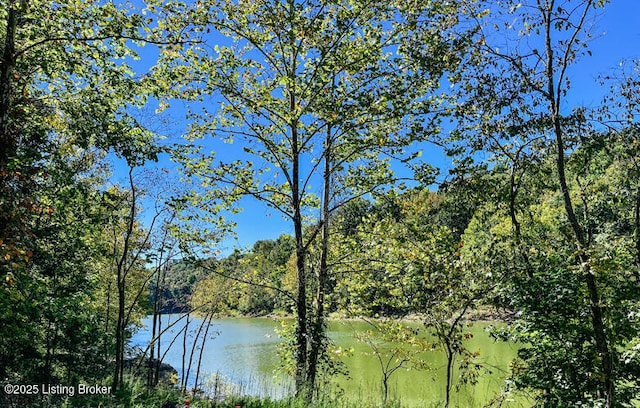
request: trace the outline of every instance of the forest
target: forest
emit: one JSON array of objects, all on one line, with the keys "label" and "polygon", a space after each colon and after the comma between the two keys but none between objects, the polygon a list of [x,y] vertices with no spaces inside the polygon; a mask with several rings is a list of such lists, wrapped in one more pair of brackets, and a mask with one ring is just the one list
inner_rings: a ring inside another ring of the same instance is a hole
[{"label": "forest", "polygon": [[[253,0],[84,0],[1,0],[0,15],[0,379],[0,407],[179,407],[188,398],[197,407],[347,407],[349,403],[325,392],[326,379],[345,375],[327,329],[331,319],[367,320],[375,330],[376,340],[367,340],[380,360],[379,343],[397,344],[382,371],[383,396],[376,407],[402,407],[387,397],[388,377],[410,363],[419,368],[421,351],[435,348],[445,355],[445,397],[438,407],[450,407],[458,384],[475,384],[483,372],[468,344],[467,322],[482,313],[499,322],[490,336],[518,347],[500,392],[481,406],[590,407],[639,407],[640,397],[640,60],[629,58],[602,72],[593,68],[602,51],[603,16],[621,1],[591,0]],[[269,316],[291,322],[280,333],[280,366],[293,382],[293,393],[280,401],[239,396],[219,401],[161,380],[160,317],[163,313],[198,316],[209,322],[220,316]],[[130,341],[146,316],[152,316],[151,341],[143,354],[132,356]],[[242,222],[254,223],[252,242],[243,241]],[[630,38],[626,55],[638,55]]]}]

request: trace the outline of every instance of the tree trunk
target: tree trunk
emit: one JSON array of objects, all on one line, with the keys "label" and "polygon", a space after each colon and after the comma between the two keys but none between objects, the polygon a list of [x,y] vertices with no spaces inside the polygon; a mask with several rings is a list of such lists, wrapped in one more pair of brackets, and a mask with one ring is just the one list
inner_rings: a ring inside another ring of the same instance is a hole
[{"label": "tree trunk", "polygon": [[125,305],[125,296],[124,281],[119,270],[118,277],[118,311],[116,327],[116,334],[115,363],[113,380],[112,385],[112,391],[115,392],[121,387],[123,379],[124,365],[124,336],[125,328],[123,327],[124,323]]},{"label": "tree trunk", "polygon": [[552,103],[552,113],[557,152],[556,162],[558,178],[566,214],[573,232],[578,252],[578,258],[581,264],[581,269],[584,275],[589,295],[592,326],[594,333],[594,339],[598,356],[601,360],[602,380],[602,387],[599,393],[601,398],[605,399],[606,407],[611,408],[614,404],[614,389],[612,361],[607,338],[599,291],[595,276],[590,265],[590,258],[588,254],[589,243],[580,224],[577,220],[567,184],[565,169],[565,150],[563,138],[563,133],[556,104]]},{"label": "tree trunk", "polygon": [[445,404],[445,408],[448,408],[450,404],[450,399],[451,387],[453,372],[453,366],[455,355],[448,340],[446,340],[446,355],[447,359],[446,376],[446,383]]},{"label": "tree trunk", "polygon": [[11,76],[15,63],[15,33],[17,25],[17,13],[15,1],[9,1],[6,19],[6,28],[4,45],[0,67],[0,172],[3,176],[7,168],[8,161],[15,150],[15,138],[11,129],[9,113],[10,111],[12,90],[11,81]]},{"label": "tree trunk", "polygon": [[387,402],[388,396],[388,383],[390,375],[388,372],[384,372],[383,375],[383,406],[385,406]]},{"label": "tree trunk", "polygon": [[518,163],[517,164],[518,155],[513,159],[510,171],[509,186],[509,212],[512,225],[512,229],[518,250],[519,253],[525,265],[529,279],[533,279],[533,269],[522,241],[521,227],[517,217],[516,200],[518,189],[518,183],[516,183],[516,175]]},{"label": "tree trunk", "polygon": [[[11,110],[13,89],[12,84],[12,75],[15,65],[15,34],[19,12],[15,1],[8,1],[6,19],[5,38],[0,63],[0,192],[2,196],[11,194],[9,184],[10,176],[8,170],[9,160],[15,155],[17,147],[17,136],[15,127],[11,125]],[[0,199],[0,238],[7,242],[12,238],[11,228],[12,216],[15,212],[13,204],[14,200],[10,197]],[[1,366],[0,373],[4,372],[4,365]],[[21,6],[25,3],[21,2]]]},{"label": "tree trunk", "polygon": [[309,362],[309,370],[307,374],[307,381],[308,385],[312,390],[315,389],[319,357],[322,351],[325,333],[324,303],[325,299],[325,293],[328,277],[328,261],[329,221],[329,212],[330,208],[329,204],[331,197],[331,173],[332,155],[331,146],[332,142],[331,137],[331,126],[328,126],[326,135],[325,146],[325,160],[323,180],[323,196],[321,221],[322,225],[320,263],[317,276],[316,307],[313,326],[311,334],[311,342]]},{"label": "tree trunk", "polygon": [[[297,292],[296,299],[295,368],[295,389],[296,396],[305,395],[306,383],[308,334],[307,321],[307,301],[306,297],[307,281],[305,264],[306,256],[306,250],[303,237],[303,221],[301,211],[300,172],[300,144],[298,130],[298,121],[295,117],[289,122],[290,136],[292,169],[290,185],[291,189],[291,199],[296,247]],[[289,83],[287,87],[290,113],[293,117],[297,109],[297,102],[295,86],[296,66],[296,56],[292,54],[288,75]],[[288,1],[290,19],[295,16],[294,1]],[[291,46],[295,47],[295,35],[292,31],[289,40]]]},{"label": "tree trunk", "polygon": [[[129,217],[126,230],[124,234],[122,253],[117,262],[118,310],[116,332],[115,366],[114,375],[112,386],[112,391],[116,392],[123,382],[124,364],[124,349],[126,325],[126,309],[125,298],[126,290],[127,260],[135,223],[136,211],[136,192],[133,180],[133,167],[130,167],[128,173],[131,192],[131,199],[129,211]],[[117,239],[117,235],[114,235],[114,253],[116,253]]]},{"label": "tree trunk", "polygon": [[[541,9],[544,20],[545,32],[546,69],[545,73],[547,86],[546,95],[549,105],[549,111],[552,122],[556,148],[556,162],[558,181],[566,215],[574,235],[578,258],[581,264],[581,269],[584,275],[589,295],[590,302],[591,320],[597,354],[601,361],[600,366],[602,377],[602,385],[598,395],[605,400],[605,407],[610,408],[614,407],[614,388],[612,359],[607,338],[600,296],[595,276],[590,266],[590,258],[588,253],[589,241],[576,216],[566,178],[564,132],[561,121],[560,99],[561,95],[560,89],[556,90],[556,68],[560,77],[557,80],[558,87],[562,86],[564,73],[567,67],[569,48],[565,51],[564,60],[557,67],[554,58],[554,52],[551,42],[551,30],[554,25],[550,9]],[[592,0],[585,2],[580,23],[575,27],[575,33],[582,29],[584,20],[592,4]]]},{"label": "tree trunk", "polygon": [[[306,387],[305,383],[307,364],[307,311],[306,288],[307,284],[305,264],[306,252],[303,241],[302,230],[302,219],[299,206],[298,193],[298,189],[296,185],[292,191],[294,198],[294,226],[296,246],[297,293],[296,300],[296,330],[295,339],[296,345],[295,356],[296,362],[295,378],[296,396],[300,396]],[[297,177],[298,161],[294,160],[294,173]]]},{"label": "tree trunk", "polygon": [[640,294],[640,185],[636,190],[635,202],[634,211],[634,229],[635,251],[636,251],[635,258],[636,267],[634,273],[639,294]]},{"label": "tree trunk", "polygon": [[[190,371],[193,363],[193,359],[195,351],[198,346],[198,342],[202,333],[203,328],[207,325],[210,314],[212,314],[212,311],[208,311],[205,315],[201,324],[199,326],[195,338],[193,338],[189,359],[187,367],[185,380],[185,384],[187,384],[190,375]],[[200,345],[201,349],[199,355],[201,359],[202,349],[204,346],[206,338],[206,334],[208,331],[208,325]],[[192,390],[194,394],[197,392],[197,377]],[[198,369],[199,371],[200,362],[198,362]]]},{"label": "tree trunk", "polygon": [[181,368],[182,369],[181,382],[181,392],[185,394],[187,385],[186,383],[187,375],[185,370],[189,370],[186,366],[187,340],[189,321],[190,314],[187,314],[184,330],[183,339],[182,365]]},{"label": "tree trunk", "polygon": [[[153,386],[157,385],[159,377],[160,361],[160,321],[161,317],[160,313],[161,301],[161,288],[164,284],[165,267],[163,264],[163,254],[161,251],[160,259],[158,262],[156,279],[154,291],[153,313],[152,324],[152,340],[149,361],[148,386]],[[158,332],[157,338],[155,337]]]},{"label": "tree trunk", "polygon": [[[211,322],[214,314],[212,309],[208,313],[208,322],[205,331],[204,336],[202,340],[200,349],[199,351],[197,367],[195,378],[195,387],[199,386],[198,385],[201,367],[202,357],[206,340],[211,326]],[[207,320],[207,316],[205,314],[205,321]]]}]

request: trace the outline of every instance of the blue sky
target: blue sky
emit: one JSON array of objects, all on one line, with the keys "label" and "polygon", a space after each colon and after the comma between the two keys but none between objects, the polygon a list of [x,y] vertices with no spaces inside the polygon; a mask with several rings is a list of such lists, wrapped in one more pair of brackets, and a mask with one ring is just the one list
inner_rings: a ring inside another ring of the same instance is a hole
[{"label": "blue sky", "polygon": [[[572,67],[568,75],[571,79],[572,87],[567,99],[570,106],[598,106],[607,90],[598,85],[598,76],[606,74],[619,67],[622,61],[640,58],[640,0],[614,0],[601,10],[593,32],[594,38],[590,46],[592,57],[585,57]],[[230,253],[234,246],[249,247],[258,239],[274,239],[282,233],[293,234],[292,223],[254,199],[246,199],[241,202],[244,211],[230,218],[237,222],[237,240],[225,240],[220,248],[223,253]],[[186,127],[186,121],[183,117],[185,110],[175,103],[165,114],[167,134],[173,138],[179,138],[181,133]],[[430,162],[435,166],[446,167],[448,160],[440,151],[425,144],[422,159]],[[146,69],[154,58],[153,50],[144,50],[141,54],[142,58],[136,69]],[[175,174],[174,165],[168,161],[167,157],[163,157],[157,166],[169,169]],[[115,161],[115,180],[123,180],[122,163]],[[229,151],[219,154],[233,157],[233,151],[238,145],[229,146]],[[151,122],[157,122],[157,118],[151,118]]]},{"label": "blue sky", "polygon": [[570,73],[572,80],[572,86],[570,98],[570,102],[575,105],[592,106],[598,105],[606,89],[598,88],[598,76],[606,74],[619,67],[622,61],[640,58],[640,1],[634,0],[614,0],[605,6],[597,20],[590,49],[593,53],[592,57],[586,57],[575,66]]}]

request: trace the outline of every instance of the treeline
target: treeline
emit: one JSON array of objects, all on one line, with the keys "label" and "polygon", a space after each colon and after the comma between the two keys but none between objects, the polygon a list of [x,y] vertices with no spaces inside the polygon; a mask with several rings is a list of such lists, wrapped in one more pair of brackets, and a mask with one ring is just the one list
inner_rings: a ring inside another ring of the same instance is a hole
[{"label": "treeline", "polygon": [[[166,270],[166,286],[162,290],[164,306],[163,313],[171,313],[196,308],[204,303],[213,305],[219,314],[250,316],[288,315],[292,313],[291,302],[285,294],[294,292],[296,287],[294,240],[292,236],[284,234],[274,240],[259,240],[247,251],[234,250],[230,255],[218,259],[204,257],[196,261],[183,260],[173,262]],[[361,242],[374,240],[373,230],[381,222],[391,222],[399,228],[406,228],[410,218],[416,218],[449,232],[451,242],[458,242],[480,203],[479,192],[460,191],[454,192],[452,186],[444,186],[440,192],[431,192],[425,186],[401,193],[391,192],[380,196],[373,200],[362,198],[355,199],[336,212],[331,218],[331,234],[339,237],[339,241],[348,246],[332,248],[333,253],[353,253],[354,259],[365,259],[372,255],[358,249]],[[399,289],[398,282],[389,282],[386,290],[375,287],[376,276],[371,275],[361,284],[369,292],[355,297],[349,290],[351,274],[345,269],[332,278],[330,291],[335,293],[334,298],[328,306],[327,313],[335,312],[338,316],[393,317],[403,317],[424,312],[418,305],[407,302],[401,307],[390,307],[391,303],[401,301],[389,289],[394,288]],[[371,268],[381,269],[377,274],[384,275],[384,265],[374,265],[384,260],[381,256],[369,258]],[[459,196],[462,192],[467,198],[476,195],[475,200],[461,201]]]},{"label": "treeline", "polygon": [[[162,271],[160,280],[151,280],[148,295],[149,305],[157,304],[157,308],[156,313],[166,314],[187,312],[191,309],[190,302],[196,285],[208,274],[206,270],[195,266],[190,262],[182,260],[171,260]],[[152,308],[148,309],[149,315],[153,312]]]}]

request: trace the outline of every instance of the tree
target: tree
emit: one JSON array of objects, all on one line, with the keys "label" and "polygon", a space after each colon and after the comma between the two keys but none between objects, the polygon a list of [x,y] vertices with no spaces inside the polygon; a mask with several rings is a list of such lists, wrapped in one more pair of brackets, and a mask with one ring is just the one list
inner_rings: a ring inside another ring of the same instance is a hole
[{"label": "tree", "polygon": [[250,252],[244,253],[237,249],[228,256],[219,260],[207,259],[193,265],[209,273],[206,277],[197,283],[194,293],[194,297],[191,302],[192,306],[208,303],[220,314],[263,315],[286,308],[290,300],[287,289],[283,283],[286,267],[294,251],[294,242],[291,236],[283,234],[275,240],[257,240]]},{"label": "tree", "polygon": [[15,255],[3,258],[4,266],[8,272],[1,288],[2,295],[0,320],[3,332],[0,356],[4,378],[14,381],[76,381],[82,378],[99,378],[105,363],[98,347],[106,336],[101,328],[95,301],[97,294],[93,286],[103,253],[97,240],[103,215],[101,197],[95,186],[102,180],[97,162],[98,158],[92,153],[72,148],[61,140],[58,144],[62,151],[54,150],[46,162],[46,178],[37,178],[29,193],[39,199],[23,222],[23,227],[29,231],[29,247],[24,249],[22,262]]},{"label": "tree", "polygon": [[[479,274],[491,274],[499,278],[498,291],[501,304],[515,312],[518,318],[510,329],[494,334],[499,337],[520,342],[518,357],[513,364],[512,380],[515,386],[536,397],[540,404],[563,406],[591,403],[596,399],[601,379],[592,375],[597,369],[598,359],[592,333],[588,288],[575,266],[574,249],[567,237],[568,227],[563,226],[563,208],[561,196],[553,184],[545,186],[540,182],[554,164],[552,156],[543,161],[538,173],[530,173],[521,188],[528,193],[528,198],[520,202],[518,211],[521,216],[521,235],[518,243],[514,237],[510,211],[505,202],[487,203],[477,211],[463,237],[465,244],[462,256]],[[633,276],[633,244],[629,237],[628,222],[610,198],[621,191],[616,187],[620,181],[614,156],[606,152],[604,140],[612,141],[608,137],[592,135],[587,143],[569,156],[571,174],[578,174],[589,190],[589,219],[594,239],[591,252],[593,265],[602,285],[602,305],[608,312],[611,345],[615,351],[617,400],[622,403],[632,400],[635,388],[628,379],[638,375],[635,357],[620,358],[628,353],[638,327],[632,311],[637,301]],[[508,169],[495,169],[508,186]],[[571,183],[572,193],[581,190],[577,183]],[[526,260],[520,256],[522,247],[526,249]]]},{"label": "tree", "polygon": [[95,314],[92,268],[97,267],[102,259],[101,246],[94,241],[97,227],[102,219],[99,186],[104,180],[100,163],[105,153],[111,149],[121,156],[129,156],[136,145],[130,137],[135,132],[140,142],[148,136],[123,109],[137,102],[138,91],[127,64],[117,61],[134,56],[125,42],[138,34],[139,16],[111,3],[28,2],[10,0],[3,3],[0,18],[1,55],[0,80],[0,248],[3,308],[3,346],[0,355],[0,377],[14,379],[16,375],[26,381],[62,379],[60,373],[65,372],[65,381],[72,382],[100,366],[96,345],[103,338]]},{"label": "tree", "polygon": [[[295,296],[296,329],[295,336],[295,380],[297,393],[310,396],[314,388],[318,357],[324,341],[324,297],[329,270],[322,254],[314,278],[316,294],[311,302],[308,250],[315,238],[320,236],[322,253],[326,253],[330,215],[336,208],[352,199],[369,193],[393,181],[390,163],[403,155],[403,150],[418,133],[421,138],[433,131],[435,126],[424,118],[434,112],[437,101],[433,98],[443,72],[458,62],[457,53],[465,41],[448,30],[457,22],[455,6],[446,2],[422,6],[375,1],[338,2],[308,1],[264,1],[249,3],[222,1],[198,4],[190,10],[189,18],[198,33],[206,33],[211,29],[225,37],[225,43],[208,48],[204,45],[164,51],[158,81],[180,78],[164,105],[168,105],[170,97],[196,100],[189,114],[193,122],[188,135],[194,146],[178,159],[184,164],[186,176],[205,188],[196,202],[215,215],[223,205],[230,205],[247,196],[257,199],[290,220],[294,231],[297,284]],[[230,143],[240,139],[242,151],[233,152],[234,160],[217,162],[214,156],[202,152],[204,146],[196,140],[209,135],[219,137]],[[213,95],[220,96],[220,108],[215,115],[204,99]],[[322,186],[322,198],[315,197],[311,184],[317,182]],[[312,210],[319,208],[321,213],[314,218]]]},{"label": "tree", "polygon": [[172,262],[179,253],[177,241],[171,232],[174,226],[173,221],[176,216],[175,212],[169,206],[169,213],[163,220],[158,232],[153,240],[152,249],[153,253],[149,256],[154,262],[153,270],[150,275],[149,286],[150,299],[152,306],[152,323],[150,347],[150,354],[148,362],[148,373],[147,382],[148,386],[154,386],[158,385],[162,363],[161,348],[162,320],[162,312],[164,304],[164,299],[163,292],[165,288],[167,274]]},{"label": "tree", "polygon": [[[158,283],[166,279],[166,271],[171,261],[181,250],[179,228],[176,224],[176,212],[171,197],[175,192],[168,181],[168,177],[164,177],[149,169],[134,173],[135,168],[130,164],[128,175],[128,188],[122,189],[117,185],[108,189],[106,193],[111,211],[109,219],[105,224],[106,242],[109,242],[108,283],[109,289],[115,287],[117,295],[115,299],[115,367],[112,386],[116,391],[123,381],[126,339],[131,335],[131,327],[151,308],[154,313],[154,321],[152,326],[151,363],[155,352],[155,341],[159,339],[161,330],[159,326],[159,292],[165,286]],[[110,319],[111,301],[111,290],[107,291],[107,323]],[[146,302],[152,298],[148,293],[154,288],[153,305],[149,306]],[[155,145],[149,145],[149,149],[156,149]],[[159,358],[155,369],[159,370]],[[144,215],[146,219],[144,225],[142,219]],[[158,183],[161,179],[166,183]]]},{"label": "tree", "polygon": [[368,320],[371,329],[364,332],[356,332],[355,336],[359,341],[364,342],[370,347],[379,365],[382,376],[382,405],[386,406],[389,396],[389,381],[394,373],[401,369],[423,369],[425,364],[418,356],[431,346],[419,337],[419,330],[409,327],[402,323],[391,319],[385,319],[380,321]]},{"label": "tree", "polygon": [[494,282],[489,277],[476,275],[459,256],[464,245],[448,227],[438,224],[439,203],[443,200],[438,194],[423,190],[415,190],[394,198],[400,214],[382,214],[369,217],[351,238],[349,244],[334,248],[341,277],[337,290],[346,301],[344,306],[351,314],[375,317],[401,317],[414,312],[421,316],[426,329],[436,340],[432,348],[438,347],[444,351],[446,358],[445,406],[449,406],[451,391],[456,360],[461,356],[460,367],[461,381],[474,382],[479,374],[480,366],[474,360],[477,354],[466,349],[464,343],[470,336],[464,329],[465,317],[493,288]]},{"label": "tree", "polygon": [[[616,212],[618,218],[627,219],[632,231],[626,231],[628,235],[632,235],[635,247],[636,265],[635,278],[640,292],[640,187],[634,184],[640,170],[638,151],[639,144],[638,135],[638,97],[635,91],[639,80],[637,72],[640,61],[632,61],[631,63],[621,64],[623,68],[604,78],[603,85],[610,84],[609,92],[595,115],[596,121],[605,126],[606,134],[595,140],[605,143],[605,137],[613,143],[609,151],[619,162],[620,168],[618,191],[622,193],[620,201],[621,206],[616,206],[620,212]],[[630,220],[629,214],[633,214]]]},{"label": "tree", "polygon": [[[603,307],[603,296],[607,284],[595,271],[598,261],[594,245],[594,231],[592,227],[588,191],[584,187],[589,175],[570,173],[570,153],[579,147],[582,140],[589,136],[584,109],[566,107],[570,81],[570,68],[581,57],[590,53],[588,46],[590,22],[597,10],[604,2],[587,0],[574,4],[550,0],[534,2],[506,2],[500,8],[487,3],[485,12],[478,14],[478,20],[483,29],[475,42],[478,52],[474,54],[481,63],[460,90],[468,95],[459,112],[478,119],[465,133],[471,149],[494,151],[509,167],[508,204],[517,257],[522,261],[530,279],[536,279],[535,269],[528,258],[531,252],[523,245],[522,220],[525,215],[521,188],[529,173],[538,174],[534,167],[547,170],[545,178],[552,176],[562,204],[563,216],[560,228],[568,239],[563,248],[574,248],[569,252],[586,290],[590,312],[591,339],[572,339],[579,342],[594,342],[595,351],[593,365],[600,380],[596,395],[608,408],[615,404],[615,386],[616,380],[614,338],[607,327],[611,324]],[[541,166],[539,161],[548,159],[551,152],[555,157],[554,164]],[[572,195],[571,176],[576,177],[577,193]],[[569,266],[563,264],[557,272]]]},{"label": "tree", "polygon": [[[165,38],[162,24],[127,5],[110,2],[32,2],[8,0],[0,12],[2,41],[0,79],[0,252],[3,286],[8,298],[19,303],[35,317],[39,299],[18,296],[28,281],[35,288],[40,278],[53,279],[67,289],[51,296],[59,311],[64,311],[74,284],[77,295],[87,296],[96,310],[104,311],[105,331],[110,329],[110,287],[89,288],[84,280],[72,280],[86,270],[85,264],[109,265],[101,243],[93,241],[93,247],[82,249],[80,236],[93,237],[93,228],[108,217],[104,213],[87,217],[88,231],[62,228],[65,222],[52,215],[69,211],[69,223],[78,213],[75,200],[86,200],[87,205],[105,210],[109,194],[97,199],[102,185],[86,186],[85,177],[96,183],[105,183],[91,173],[95,169],[81,164],[62,173],[64,157],[103,161],[106,153],[112,153],[134,167],[155,159],[159,153],[153,142],[155,135],[139,123],[133,112],[146,101],[145,87],[134,75],[130,65],[138,57],[134,48],[144,43],[167,44],[171,42],[180,43],[180,37]],[[39,242],[61,239],[66,234],[73,234],[78,256],[86,254],[86,260],[69,256],[69,263],[52,276],[52,250],[40,247]],[[117,350],[123,350],[127,322],[131,315],[131,309],[123,311],[120,303],[117,324]],[[61,343],[55,327],[50,337],[44,340],[49,357]],[[2,353],[2,371],[21,372],[10,364],[4,365],[6,355]],[[81,189],[77,197],[72,197],[66,190],[73,185]],[[118,279],[120,300],[131,295],[123,292],[123,281]],[[117,270],[124,271],[128,254],[123,254]],[[92,298],[106,290],[106,303]],[[132,220],[125,229],[131,235],[134,229]],[[52,313],[56,321],[62,321],[66,316]],[[56,368],[47,362],[45,375]],[[44,186],[52,188],[53,194],[43,193]],[[121,208],[112,208],[115,218]],[[40,227],[52,223],[47,230]],[[34,348],[41,347],[36,340]]]}]

